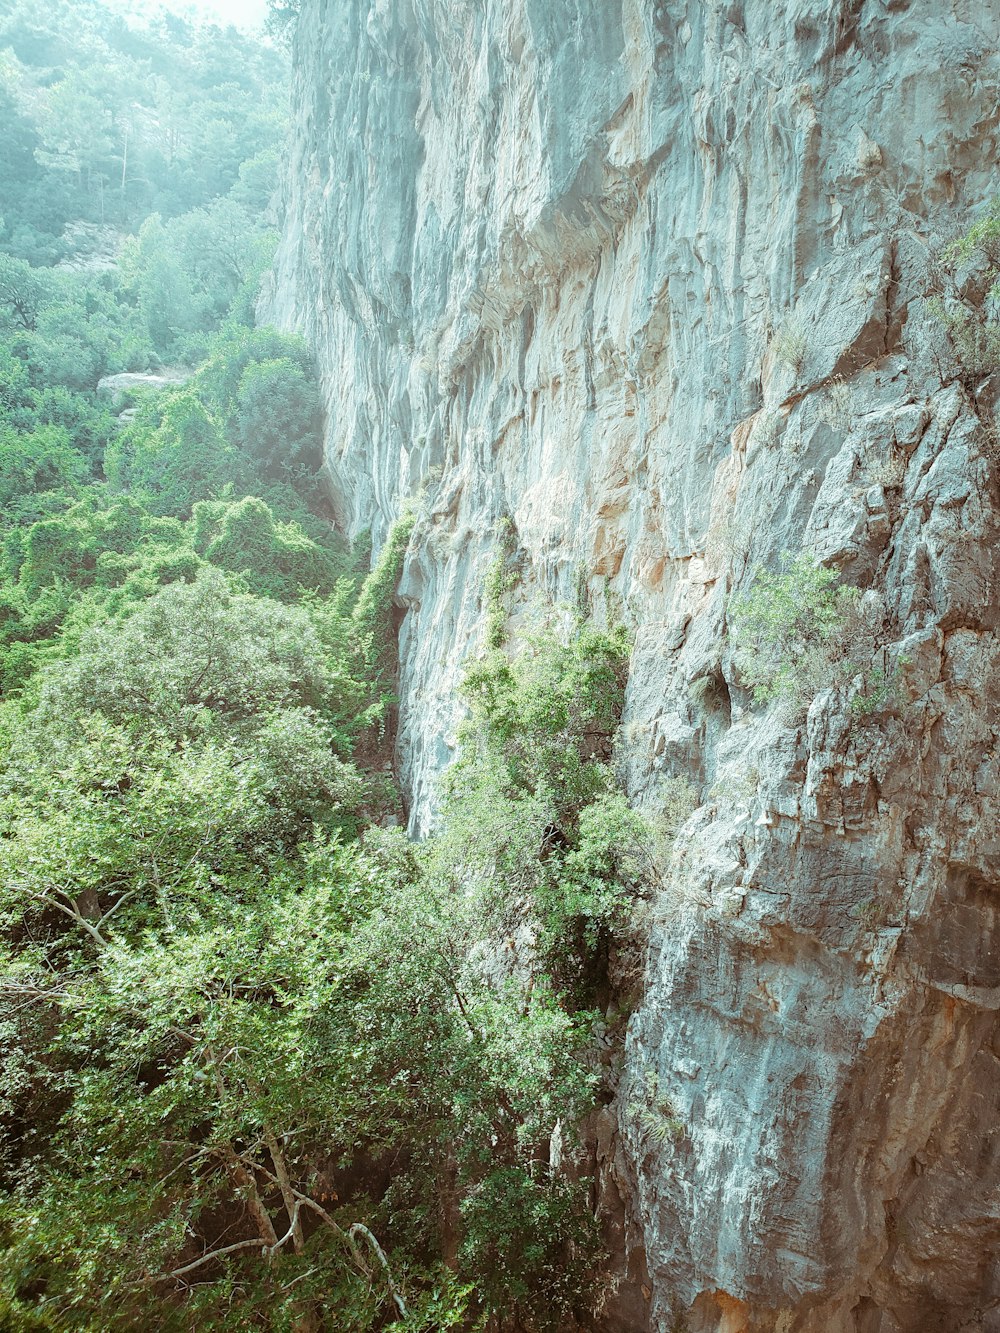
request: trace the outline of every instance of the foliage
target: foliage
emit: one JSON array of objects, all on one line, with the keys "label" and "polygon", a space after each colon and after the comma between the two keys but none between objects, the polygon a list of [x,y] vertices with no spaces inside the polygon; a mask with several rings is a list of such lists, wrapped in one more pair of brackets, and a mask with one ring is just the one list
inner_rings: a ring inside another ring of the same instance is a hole
[{"label": "foliage", "polygon": [[439,849],[445,872],[457,882],[476,886],[484,915],[508,931],[527,915],[537,933],[537,950],[555,981],[576,1003],[588,1001],[606,982],[608,948],[630,927],[649,868],[648,826],[616,789],[611,763],[612,743],[620,718],[629,645],[623,629],[605,632],[581,622],[564,639],[552,627],[524,640],[513,659],[496,649],[468,670],[463,690],[471,709],[459,756],[448,775],[445,831]]},{"label": "foliage", "polygon": [[325,546],[311,539],[296,522],[277,522],[269,506],[257,497],[249,496],[240,501],[203,501],[195,504],[191,524],[194,547],[212,564],[243,576],[251,590],[285,601],[294,601],[307,590],[328,594],[336,587],[338,578],[347,573],[345,560],[329,542]]},{"label": "foliage", "polygon": [[220,328],[228,316],[252,324],[252,304],[262,274],[272,258],[276,237],[261,227],[244,207],[227,196],[166,222],[156,213],[144,221],[136,236],[127,240],[120,255],[123,295],[133,301],[156,355],[167,361],[201,360],[208,348],[208,333]]},{"label": "foliage", "polygon": [[355,656],[357,674],[371,683],[372,698],[386,702],[386,688],[394,678],[396,667],[396,641],[393,629],[392,602],[415,519],[413,512],[408,510],[393,525],[370,573],[363,583],[351,614],[350,633]]},{"label": "foliage", "polygon": [[287,356],[279,359],[249,362],[241,378],[234,405],[233,418],[234,442],[260,462],[265,475],[274,477],[284,470],[295,471],[303,466],[314,472],[320,461],[319,430],[321,411],[318,390],[313,377]]},{"label": "foliage", "polygon": [[903,670],[910,660],[906,655],[900,655],[892,666],[885,660],[881,666],[870,668],[862,673],[859,689],[851,700],[851,711],[856,718],[867,718],[897,708],[904,703],[906,697]]},{"label": "foliage", "polygon": [[734,599],[729,609],[736,667],[758,702],[784,701],[797,706],[806,705],[819,690],[853,673],[854,649],[851,632],[857,627],[858,589],[840,585],[838,574],[806,554],[795,558],[786,555],[781,572],[757,571],[748,592]]},{"label": "foliage", "polygon": [[772,344],[772,348],[775,358],[797,373],[801,370],[808,348],[808,340],[805,327],[800,316],[792,312],[785,320],[775,335]]},{"label": "foliage", "polygon": [[161,514],[189,513],[200,498],[264,494],[281,482],[291,482],[307,502],[319,502],[315,477],[320,455],[320,415],[313,363],[300,340],[271,330],[230,329],[212,345],[212,354],[185,388],[154,396],[141,404],[137,417],[113,439],[105,458],[105,472],[111,487],[138,495],[153,512]]},{"label": "foliage", "polygon": [[289,41],[294,33],[301,7],[301,0],[268,0],[268,18],[267,23],[268,31],[277,37]]},{"label": "foliage", "polygon": [[42,9],[26,0],[11,0],[0,17],[0,50],[9,53],[0,70],[0,110],[6,130],[0,160],[5,189],[0,243],[22,260],[48,264],[65,253],[64,226],[71,221],[129,229],[156,212],[165,220],[208,206],[219,197],[246,188],[240,165],[275,152],[281,146],[285,109],[285,58],[279,50],[229,28],[201,26],[167,14],[146,19],[137,12],[126,17],[96,0],[79,0]]},{"label": "foliage", "polygon": [[485,639],[487,648],[493,650],[500,649],[504,646],[507,614],[504,597],[516,586],[517,572],[512,563],[516,548],[516,537],[512,520],[506,516],[498,525],[498,547],[496,555],[488,571],[485,583],[484,594],[486,617],[486,632]]},{"label": "foliage", "polygon": [[1000,370],[1000,330],[993,312],[994,301],[991,296],[989,306],[971,305],[954,299],[947,301],[941,298],[931,298],[928,303],[929,312],[944,326],[963,374],[975,381]]},{"label": "foliage", "polygon": [[[488,594],[496,606],[491,655],[468,672],[470,713],[441,831],[420,847],[377,823],[399,800],[385,771],[396,677],[400,577],[415,515],[405,509],[372,560],[335,533],[320,479],[321,404],[312,357],[301,340],[250,326],[258,280],[274,241],[262,214],[273,189],[281,129],[283,56],[238,35],[165,14],[144,24],[87,0],[39,8],[17,0],[0,15],[0,168],[10,189],[0,233],[0,1324],[20,1329],[216,1329],[474,1330],[500,1318],[524,1331],[554,1329],[589,1302],[601,1254],[577,1135],[599,1086],[588,1003],[609,988],[609,953],[631,929],[649,871],[648,830],[616,787],[611,760],[629,649],[624,635],[580,624],[531,636],[510,659],[499,651],[512,547]],[[135,398],[118,422],[93,390],[99,376],[181,358],[197,366],[183,387]],[[87,267],[104,224],[126,232],[115,268]],[[529,942],[520,969],[507,956],[510,927]]]},{"label": "foliage", "polygon": [[677,1115],[671,1100],[662,1089],[657,1071],[647,1067],[639,1084],[639,1095],[627,1105],[628,1114],[635,1122],[642,1138],[648,1146],[655,1150],[663,1148],[670,1143],[676,1143],[683,1139],[687,1127]]},{"label": "foliage", "polygon": [[0,507],[7,522],[15,518],[18,504],[22,497],[53,491],[73,492],[86,478],[89,471],[85,455],[72,443],[69,431],[61,425],[39,423],[30,433],[0,426]]},{"label": "foliage", "polygon": [[941,257],[947,282],[944,292],[928,301],[929,312],[945,327],[963,376],[974,381],[1000,370],[1000,198],[992,200],[984,215],[964,234],[943,250]]},{"label": "foliage", "polygon": [[[165,437],[229,428],[233,400],[258,349],[276,345],[269,333],[226,339],[189,388],[149,403],[109,449],[110,488],[91,480],[69,432],[13,438],[11,462],[38,464],[26,484],[55,485],[60,505],[9,531],[7,610],[13,649],[48,649],[22,670],[20,697],[6,705],[0,787],[0,1024],[17,1037],[3,1051],[6,1095],[0,1239],[3,1301],[18,1325],[115,1329],[148,1323],[240,1328],[266,1310],[274,1328],[325,1318],[356,1329],[471,1327],[494,1312],[544,1330],[588,1297],[598,1250],[583,1179],[549,1171],[548,1137],[562,1123],[571,1152],[574,1128],[591,1104],[595,1079],[585,1055],[591,1020],[536,966],[528,989],[483,967],[498,916],[453,888],[461,877],[450,832],[420,850],[363,824],[374,787],[350,758],[366,731],[385,717],[396,669],[393,597],[414,516],[403,515],[364,578],[335,542],[283,515],[308,512],[294,496],[276,510],[260,497],[198,499],[198,473],[162,467]],[[498,699],[498,736],[523,785],[518,821],[535,783],[528,760],[535,736],[580,829],[563,878],[578,913],[613,915],[602,877],[630,870],[631,814],[600,771],[617,720],[625,640],[581,627],[569,644],[535,645]],[[441,1275],[443,1254],[458,1255],[458,1274]],[[366,1238],[386,1245],[385,1268]],[[558,754],[572,735],[577,759]]]},{"label": "foliage", "polygon": [[991,200],[984,215],[970,227],[968,231],[945,248],[943,256],[946,262],[953,264],[974,259],[981,256],[993,269],[1000,269],[1000,196]]},{"label": "foliage", "polygon": [[11,326],[25,332],[32,332],[37,328],[39,313],[46,302],[47,286],[44,275],[22,260],[0,253],[0,316]]}]

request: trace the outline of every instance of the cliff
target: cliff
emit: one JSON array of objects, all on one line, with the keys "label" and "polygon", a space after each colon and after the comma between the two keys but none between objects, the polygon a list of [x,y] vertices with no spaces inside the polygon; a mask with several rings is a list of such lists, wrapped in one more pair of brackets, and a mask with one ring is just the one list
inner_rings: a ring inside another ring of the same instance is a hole
[{"label": "cliff", "polygon": [[[936,252],[996,190],[1000,9],[973,0],[303,0],[296,50],[296,132],[288,174],[289,217],[264,315],[309,337],[321,362],[328,416],[327,463],[342,524],[382,536],[406,493],[428,495],[401,586],[399,766],[418,833],[432,819],[434,783],[451,752],[462,663],[483,641],[482,592],[500,518],[513,519],[522,574],[515,624],[538,599],[589,602],[635,627],[623,758],[633,800],[655,814],[666,777],[686,777],[699,792],[654,908],[644,996],[630,1023],[620,1095],[597,1133],[606,1198],[623,1195],[622,1291],[603,1328],[716,1330],[721,1333],[985,1333],[1000,1327],[1000,843],[998,839],[997,460],[993,380],[963,376],[932,306]],[[865,592],[879,647],[899,666],[901,702],[867,718],[851,712],[842,689],[821,689],[803,716],[753,703],[733,664],[728,611],[757,568],[806,549]],[[633,1112],[654,1079],[684,1133],[653,1142]]]}]

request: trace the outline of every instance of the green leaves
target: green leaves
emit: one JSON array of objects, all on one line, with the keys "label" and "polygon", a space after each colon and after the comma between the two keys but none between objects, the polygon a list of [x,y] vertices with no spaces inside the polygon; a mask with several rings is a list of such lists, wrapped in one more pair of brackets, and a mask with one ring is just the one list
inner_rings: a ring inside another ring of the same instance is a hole
[{"label": "green leaves", "polygon": [[0,158],[6,185],[0,241],[13,242],[20,256],[53,262],[65,252],[64,223],[81,218],[126,229],[154,211],[168,218],[211,205],[212,200],[240,186],[240,164],[280,147],[284,131],[287,69],[279,51],[229,28],[191,24],[171,16],[151,21],[133,11],[125,18],[97,3],[76,3],[43,12],[22,0],[11,0],[0,18],[0,50],[11,49],[14,56],[4,69],[3,112],[11,133]]},{"label": "green leaves", "polygon": [[[9,336],[0,349],[0,488],[8,489],[0,595],[0,678],[10,696],[0,712],[0,1073],[0,1323],[57,1328],[328,1326],[346,1330],[477,1328],[496,1315],[542,1330],[585,1299],[597,1249],[577,1135],[600,1082],[586,1002],[606,985],[607,942],[627,932],[644,865],[644,826],[616,793],[611,763],[628,653],[626,637],[581,625],[531,636],[511,661],[496,653],[469,673],[470,719],[442,833],[420,848],[377,823],[400,800],[385,769],[397,666],[396,592],[415,516],[403,513],[367,573],[335,533],[316,473],[322,451],[321,402],[310,352],[300,340],[245,324],[272,239],[246,207],[267,192],[274,140],[236,125],[231,109],[259,96],[259,67],[239,73],[181,20],[168,20],[176,47],[195,54],[206,87],[204,115],[156,74],[87,82],[68,69],[46,82],[48,105],[114,112],[86,145],[54,122],[45,125],[49,169],[17,138],[0,149],[90,202],[111,193],[107,159],[120,153],[112,212],[129,216],[147,186],[158,208],[124,249],[120,274],[83,278],[8,265],[10,282],[38,298],[23,320],[8,301]],[[117,421],[87,393],[99,373],[208,356],[183,387],[137,399],[130,419]],[[495,648],[510,571],[498,565],[489,590]],[[132,31],[138,70],[156,66],[156,40]],[[33,16],[19,6],[23,50],[37,37]],[[261,160],[238,169],[249,135]],[[131,114],[142,97],[155,103],[155,117]]]},{"label": "green leaves", "polygon": [[233,433],[236,443],[261,462],[265,475],[275,477],[302,467],[314,472],[320,461],[320,432],[321,408],[318,387],[313,376],[288,357],[250,362],[241,377],[234,405]]},{"label": "green leaves", "polygon": [[820,689],[852,675],[855,669],[852,637],[860,594],[856,588],[840,585],[838,571],[820,565],[808,554],[795,558],[785,557],[783,572],[758,571],[749,592],[733,600],[730,607],[735,662],[746,684],[751,687],[757,702],[784,700],[804,707]]},{"label": "green leaves", "polygon": [[578,623],[562,635],[550,627],[521,641],[514,656],[496,648],[470,667],[462,689],[472,714],[463,731],[460,755],[446,777],[446,821],[433,853],[435,873],[476,892],[481,913],[499,929],[516,930],[519,923],[530,922],[538,957],[571,1003],[588,1003],[596,989],[605,985],[608,944],[629,932],[651,865],[646,849],[650,829],[616,789],[611,761],[614,737],[621,714],[630,643],[621,628],[604,633],[588,623]]},{"label": "green leaves", "polygon": [[[215,568],[158,591],[124,619],[85,632],[75,657],[47,671],[8,721],[8,756],[0,778],[0,908],[12,947],[0,984],[0,1024],[31,1013],[24,1053],[10,1080],[12,1187],[0,1225],[7,1299],[65,1324],[134,1327],[173,1295],[184,1315],[220,1327],[266,1308],[288,1319],[335,1310],[339,1326],[376,1329],[394,1307],[384,1275],[367,1279],[345,1235],[361,1222],[385,1245],[392,1279],[409,1311],[399,1328],[461,1327],[500,1311],[546,1329],[588,1295],[597,1243],[583,1181],[550,1165],[553,1134],[573,1161],[576,1128],[592,1104],[598,1074],[588,1054],[592,1016],[575,1011],[579,961],[594,952],[599,934],[627,928],[627,887],[642,868],[644,827],[613,788],[593,734],[617,719],[625,640],[582,630],[568,642],[544,635],[489,688],[452,791],[450,829],[422,849],[375,827],[351,841],[365,783],[343,755],[351,663],[388,669],[386,620],[410,521],[400,526],[352,610],[349,583],[322,615],[237,592]],[[507,965],[505,930],[539,932],[523,974]],[[197,514],[208,554],[227,506]],[[28,1115],[48,1128],[36,1149],[17,1127]],[[441,1255],[458,1255],[458,1274],[441,1276]],[[307,1222],[295,1240],[290,1199]],[[553,983],[544,963],[562,959]]]},{"label": "green leaves", "polygon": [[0,318],[7,326],[31,333],[37,328],[39,315],[49,298],[51,283],[48,272],[33,268],[22,260],[0,253]]}]

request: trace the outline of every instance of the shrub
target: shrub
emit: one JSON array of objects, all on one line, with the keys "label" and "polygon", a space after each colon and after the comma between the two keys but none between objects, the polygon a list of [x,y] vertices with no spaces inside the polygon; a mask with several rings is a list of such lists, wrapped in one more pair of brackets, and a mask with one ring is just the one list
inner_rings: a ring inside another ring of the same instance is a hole
[{"label": "shrub", "polygon": [[305,588],[328,594],[344,570],[344,561],[309,538],[297,524],[276,522],[270,507],[257,497],[247,497],[237,502],[203,501],[195,505],[192,522],[195,547],[211,564],[243,576],[250,591],[287,601],[296,599]]},{"label": "shrub", "polygon": [[902,655],[893,666],[872,667],[862,673],[860,687],[851,701],[852,714],[859,719],[869,718],[897,707],[906,699],[902,670],[908,663],[909,659]]},{"label": "shrub", "polygon": [[777,360],[788,366],[796,373],[801,370],[808,347],[806,332],[800,316],[793,313],[789,314],[775,335],[772,344],[772,349]]},{"label": "shrub", "polygon": [[729,612],[736,667],[758,703],[781,700],[800,706],[806,704],[824,686],[844,680],[856,658],[851,636],[858,623],[859,590],[840,585],[837,571],[824,567],[807,553],[794,559],[786,555],[781,572],[758,571],[748,592],[732,601]]},{"label": "shrub", "polygon": [[629,935],[652,868],[650,827],[617,788],[610,762],[623,705],[630,641],[622,628],[606,632],[579,622],[566,636],[549,627],[523,640],[515,657],[495,649],[470,667],[462,689],[471,713],[461,732],[461,753],[446,778],[445,832],[434,847],[439,876],[476,894],[483,916],[506,931],[528,921],[535,936],[537,959],[569,1003],[586,1003],[606,984],[610,945]]},{"label": "shrub", "polygon": [[[941,256],[949,287],[945,294],[928,300],[928,309],[944,326],[964,376],[977,379],[1000,370],[1000,203],[999,197],[992,201],[985,216],[942,251]],[[961,266],[966,269],[960,285],[957,271]]]},{"label": "shrub", "polygon": [[1000,370],[1000,328],[992,317],[991,312],[983,306],[973,306],[954,298],[948,300],[938,297],[928,301],[928,310],[944,326],[964,376],[975,380]]},{"label": "shrub", "polygon": [[302,468],[312,471],[320,464],[320,444],[321,409],[319,391],[315,379],[288,357],[250,363],[242,374],[236,396],[233,429],[234,443],[259,462],[267,476],[273,477]]},{"label": "shrub", "polygon": [[497,552],[485,578],[484,599],[486,615],[486,644],[489,649],[499,649],[503,647],[506,633],[507,610],[505,602],[506,596],[517,584],[517,570],[511,565],[516,549],[516,534],[513,522],[508,516],[499,521],[497,529]]}]

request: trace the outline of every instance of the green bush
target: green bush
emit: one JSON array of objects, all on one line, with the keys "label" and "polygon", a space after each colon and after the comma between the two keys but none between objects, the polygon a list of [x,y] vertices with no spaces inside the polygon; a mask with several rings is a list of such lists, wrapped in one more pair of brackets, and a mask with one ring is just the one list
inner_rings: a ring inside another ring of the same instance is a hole
[{"label": "green bush", "polygon": [[564,636],[549,628],[521,642],[512,657],[497,649],[469,667],[462,690],[471,714],[462,731],[460,752],[446,779],[445,833],[436,848],[437,872],[457,884],[476,885],[484,915],[506,930],[530,918],[545,967],[574,1003],[587,1003],[605,984],[609,946],[632,928],[651,869],[649,827],[617,790],[610,760],[623,705],[629,642],[624,630],[603,631],[582,622]]},{"label": "green bush", "polygon": [[[950,289],[928,301],[928,307],[946,330],[963,375],[975,381],[1000,369],[1000,197],[992,201],[986,213],[966,232],[943,250],[941,258]],[[956,279],[959,268],[965,269],[961,289]]]},{"label": "green bush", "polygon": [[89,475],[88,459],[75,444],[65,426],[48,424],[40,425],[30,432],[18,431],[0,426],[0,507],[5,523],[16,517],[22,497],[40,492],[62,491],[73,493]]},{"label": "green bush", "polygon": [[[631,931],[648,875],[647,829],[615,786],[612,759],[629,649],[624,635],[583,625],[535,636],[469,671],[471,711],[443,830],[421,847],[377,824],[401,805],[386,764],[397,662],[397,587],[414,517],[404,513],[371,567],[364,542],[352,556],[333,529],[317,471],[323,440],[314,361],[302,340],[250,326],[257,276],[274,242],[258,213],[271,189],[280,133],[280,57],[236,33],[168,16],[152,27],[94,4],[50,9],[15,0],[0,18],[0,50],[8,48],[0,174],[8,185],[0,238],[0,691],[0,1324],[99,1333],[146,1327],[469,1331],[503,1320],[542,1330],[588,1303],[600,1259],[579,1136],[600,1082],[586,1002],[608,988],[608,947]],[[93,391],[100,374],[153,368],[171,357],[205,360],[182,389],[139,397],[131,421],[116,421]],[[33,268],[89,243],[86,227],[60,240],[66,221],[104,218],[134,232],[115,272]],[[506,531],[506,559],[488,588],[491,647],[500,649],[514,533]],[[523,967],[506,969],[509,922],[527,943]]]},{"label": "green bush", "polygon": [[841,585],[836,571],[822,566],[809,554],[784,558],[781,572],[757,571],[748,592],[732,600],[728,611],[736,667],[757,702],[782,701],[804,707],[820,689],[846,679],[856,671],[859,590]]},{"label": "green bush", "polygon": [[269,506],[254,496],[238,501],[202,501],[195,505],[191,524],[194,547],[210,563],[236,574],[243,574],[249,591],[287,601],[295,600],[306,590],[328,595],[346,571],[346,560],[330,547],[324,548],[307,536],[297,524],[276,522]]}]

